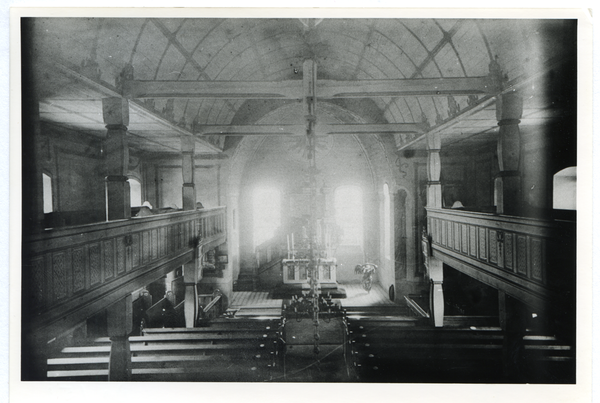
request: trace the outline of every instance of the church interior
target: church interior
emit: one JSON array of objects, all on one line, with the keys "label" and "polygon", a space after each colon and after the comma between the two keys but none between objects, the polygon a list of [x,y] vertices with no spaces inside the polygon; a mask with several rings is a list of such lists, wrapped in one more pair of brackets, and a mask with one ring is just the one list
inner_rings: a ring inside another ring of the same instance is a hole
[{"label": "church interior", "polygon": [[576,346],[577,19],[189,18],[81,18],[29,17],[21,19],[22,239],[20,380],[24,381],[487,383],[574,384],[577,380]]}]

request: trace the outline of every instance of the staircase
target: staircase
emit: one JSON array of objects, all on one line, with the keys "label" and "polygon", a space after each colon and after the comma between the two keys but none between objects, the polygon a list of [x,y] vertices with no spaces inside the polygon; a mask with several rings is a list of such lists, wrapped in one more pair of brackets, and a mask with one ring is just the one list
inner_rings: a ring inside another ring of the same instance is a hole
[{"label": "staircase", "polygon": [[248,291],[256,291],[258,284],[257,280],[257,276],[250,270],[241,270],[237,280],[234,283],[233,287],[233,291],[237,292]]}]

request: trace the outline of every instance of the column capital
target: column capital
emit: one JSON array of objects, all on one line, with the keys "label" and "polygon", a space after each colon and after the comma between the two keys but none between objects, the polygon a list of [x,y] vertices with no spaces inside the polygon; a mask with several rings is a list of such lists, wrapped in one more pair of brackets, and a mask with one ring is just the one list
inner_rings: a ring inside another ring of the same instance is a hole
[{"label": "column capital", "polygon": [[442,147],[441,146],[441,134],[438,132],[429,132],[426,134],[427,146],[428,151],[433,152],[440,152]]},{"label": "column capital", "polygon": [[523,99],[521,95],[517,92],[508,92],[510,93],[503,94],[497,97],[496,106],[496,117],[498,121],[511,120],[517,120],[521,119],[523,110]]},{"label": "column capital", "polygon": [[122,126],[128,126],[129,122],[129,104],[127,99],[118,97],[111,98],[103,98],[102,101],[103,118],[104,122],[107,126],[115,126],[113,125]]},{"label": "column capital", "polygon": [[184,153],[194,153],[195,149],[196,138],[192,135],[182,135],[180,136],[181,146],[181,152]]}]

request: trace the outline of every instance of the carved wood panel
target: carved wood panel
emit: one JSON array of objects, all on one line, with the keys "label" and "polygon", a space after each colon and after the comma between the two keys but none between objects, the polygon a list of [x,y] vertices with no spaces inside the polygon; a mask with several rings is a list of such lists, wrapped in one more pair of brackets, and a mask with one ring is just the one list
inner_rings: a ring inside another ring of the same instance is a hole
[{"label": "carved wood panel", "polygon": [[498,250],[497,235],[497,231],[493,230],[489,230],[489,259],[491,263],[498,263]]},{"label": "carved wood panel", "polygon": [[471,225],[469,226],[470,246],[470,255],[474,257],[478,256],[477,255],[477,227]]},{"label": "carved wood panel", "polygon": [[76,293],[85,289],[85,270],[84,251],[84,247],[73,249],[72,258],[73,280],[73,292]]},{"label": "carved wood panel", "polygon": [[469,244],[468,239],[469,235],[468,230],[468,226],[464,224],[461,224],[461,239],[462,253],[467,254],[468,254]]},{"label": "carved wood panel", "polygon": [[454,233],[454,249],[458,251],[459,250],[461,249],[461,244],[460,246],[461,239],[460,228],[460,224],[458,223],[453,223]]},{"label": "carved wood panel", "polygon": [[527,236],[517,236],[517,273],[527,276]]},{"label": "carved wood panel", "polygon": [[487,260],[487,237],[486,228],[480,227],[479,230],[479,258],[483,260]]}]

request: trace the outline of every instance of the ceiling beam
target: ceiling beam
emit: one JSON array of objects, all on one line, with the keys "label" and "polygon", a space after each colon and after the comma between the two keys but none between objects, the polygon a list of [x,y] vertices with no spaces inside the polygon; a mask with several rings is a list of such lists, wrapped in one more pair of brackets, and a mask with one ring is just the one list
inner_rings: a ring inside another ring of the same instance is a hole
[{"label": "ceiling beam", "polygon": [[[317,135],[340,134],[347,134],[351,135],[360,134],[384,134],[407,133],[424,133],[426,128],[423,124],[415,123],[362,124],[327,124],[317,123],[315,130]],[[294,125],[206,125],[202,126],[197,134],[202,135],[260,135],[297,136],[306,134],[306,126],[302,124]]]},{"label": "ceiling beam", "polygon": [[487,75],[482,77],[456,78],[437,78],[366,80],[351,81],[319,80],[318,98],[349,98],[382,97],[421,96],[475,95],[494,93],[496,89]]},{"label": "ceiling beam", "polygon": [[[125,80],[123,87],[123,96],[136,99],[155,98],[221,99],[303,99],[303,80],[267,81],[217,81],[141,80]],[[488,75],[480,77],[391,79],[357,80],[318,80],[317,85],[317,97],[322,99],[380,97],[424,96],[471,95],[495,94],[498,90]]]},{"label": "ceiling beam", "polygon": [[[455,116],[432,128],[428,129],[420,135],[408,142],[397,146],[397,151],[407,150],[422,144],[425,142],[427,134],[441,133],[442,135],[446,134],[448,129],[458,123],[462,120],[481,111],[496,102],[498,96],[515,91],[524,89],[530,85],[533,81],[543,76],[549,72],[556,70],[561,65],[567,61],[560,58],[554,58],[547,61],[543,68],[539,70],[534,74],[527,76],[520,76],[506,83],[498,83],[503,87],[495,94],[491,95],[487,95],[477,101],[477,103],[462,110]],[[490,130],[485,128],[480,132],[484,132]],[[495,120],[492,126],[498,124]]]}]

